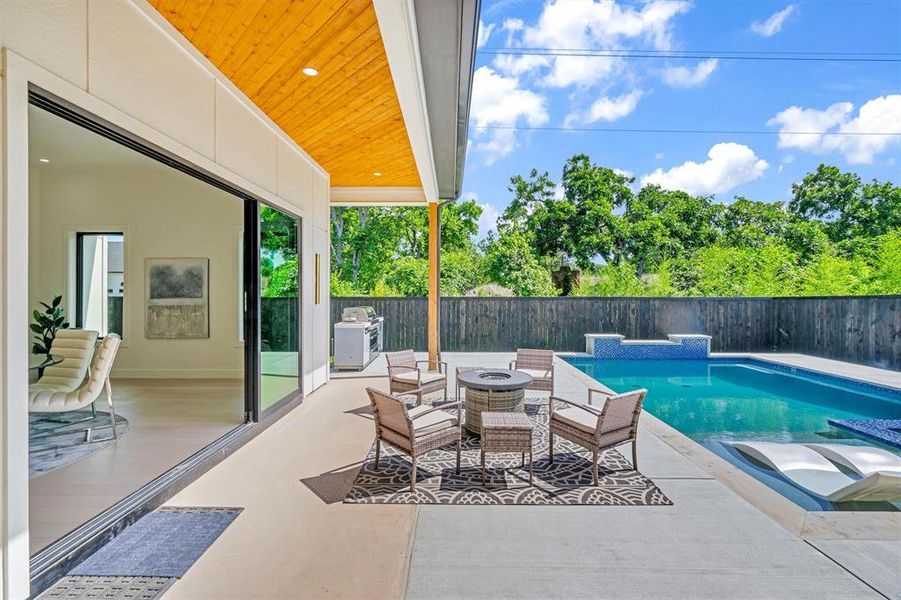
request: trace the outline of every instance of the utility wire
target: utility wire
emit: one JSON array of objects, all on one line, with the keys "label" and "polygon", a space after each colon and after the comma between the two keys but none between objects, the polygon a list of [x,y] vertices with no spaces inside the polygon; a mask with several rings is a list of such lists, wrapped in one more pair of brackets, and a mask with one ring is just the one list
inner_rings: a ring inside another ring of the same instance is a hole
[{"label": "utility wire", "polygon": [[522,126],[486,125],[471,125],[470,129],[491,130],[555,131],[601,132],[616,133],[704,134],[735,135],[809,135],[864,136],[901,136],[901,131],[895,132],[845,132],[837,131],[833,132],[799,131],[738,130],[694,129],[667,129],[645,128],[604,128],[582,127],[555,127],[551,126],[545,127]]},{"label": "utility wire", "polygon": [[546,48],[481,48],[477,53],[492,55],[521,55],[563,57],[632,58],[673,59],[711,59],[761,61],[841,62],[890,63],[901,63],[901,55],[892,53],[874,53],[870,54],[842,53],[829,54],[823,53],[758,53],[744,52],[658,51],[641,50],[635,51],[623,50],[560,49]]},{"label": "utility wire", "polygon": [[889,51],[882,52],[862,51],[824,51],[820,50],[806,51],[791,51],[741,50],[686,50],[639,48],[614,47],[610,48],[563,48],[508,46],[485,46],[479,50],[487,50],[498,51],[531,50],[561,52],[596,51],[655,53],[662,54],[672,53],[701,54],[724,54],[755,55],[759,54],[770,55],[802,55],[825,56],[901,56],[901,52]]}]

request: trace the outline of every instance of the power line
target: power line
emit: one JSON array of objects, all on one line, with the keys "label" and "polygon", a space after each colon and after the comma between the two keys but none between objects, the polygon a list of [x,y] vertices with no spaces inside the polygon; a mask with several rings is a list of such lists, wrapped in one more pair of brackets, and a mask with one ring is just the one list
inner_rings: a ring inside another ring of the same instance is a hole
[{"label": "power line", "polygon": [[825,56],[901,56],[901,52],[889,51],[885,52],[859,51],[825,51],[821,50],[803,51],[792,51],[726,50],[671,50],[617,47],[601,49],[583,48],[563,48],[507,46],[485,46],[479,50],[503,51],[507,52],[516,50],[531,51],[529,50],[564,52],[593,51],[631,52],[652,53],[664,54],[668,53],[705,54],[770,55],[802,55]]},{"label": "power line", "polygon": [[477,51],[481,54],[496,55],[517,55],[565,57],[624,58],[679,59],[711,59],[761,61],[840,62],[893,63],[901,62],[901,55],[892,53],[872,53],[868,54],[846,53],[825,54],[813,53],[795,54],[783,53],[719,52],[683,51],[613,50],[530,48],[483,48]]},{"label": "power line", "polygon": [[864,136],[901,136],[901,131],[895,132],[848,132],[784,131],[752,130],[680,129],[634,128],[606,128],[584,127],[555,127],[551,126],[545,127],[522,126],[486,125],[470,125],[470,129],[499,130],[547,131],[605,132],[610,133],[648,133],[671,134],[707,134],[730,135],[809,135]]}]

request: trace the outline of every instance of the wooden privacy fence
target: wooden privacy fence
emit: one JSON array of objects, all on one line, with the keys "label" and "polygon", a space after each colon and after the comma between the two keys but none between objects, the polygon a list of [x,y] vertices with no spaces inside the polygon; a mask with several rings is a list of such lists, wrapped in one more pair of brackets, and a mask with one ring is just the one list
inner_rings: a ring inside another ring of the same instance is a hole
[{"label": "wooden privacy fence", "polygon": [[[559,351],[585,351],[584,333],[618,333],[630,338],[652,339],[663,338],[670,333],[702,333],[712,336],[712,349],[718,352],[797,352],[892,369],[901,369],[901,295],[887,296],[776,298],[648,298],[640,297],[476,298],[441,298],[441,346],[444,351],[482,352],[514,350],[518,347],[550,348]],[[336,297],[331,300],[332,322],[340,320],[342,308],[370,304],[385,320],[385,350],[426,349],[427,302],[425,298],[400,298]]]}]

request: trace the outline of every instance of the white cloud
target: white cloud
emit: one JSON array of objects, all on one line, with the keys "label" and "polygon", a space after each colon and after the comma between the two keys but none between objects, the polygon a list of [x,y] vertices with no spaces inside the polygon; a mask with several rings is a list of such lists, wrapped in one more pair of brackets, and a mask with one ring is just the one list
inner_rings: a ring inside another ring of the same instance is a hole
[{"label": "white cloud", "polygon": [[643,94],[642,90],[633,90],[633,91],[614,97],[603,96],[599,98],[584,112],[575,111],[566,116],[564,126],[569,127],[578,123],[589,124],[601,121],[615,121],[632,113],[636,108]]},{"label": "white cloud", "polygon": [[786,20],[795,10],[795,5],[791,4],[785,8],[775,13],[765,20],[761,22],[757,21],[752,22],[750,28],[752,32],[764,37],[771,37],[781,30]]},{"label": "white cloud", "polygon": [[642,178],[641,185],[658,185],[665,189],[682,190],[691,194],[717,194],[726,192],[739,185],[759,178],[768,167],[767,161],[759,158],[752,149],[747,146],[732,142],[716,144],[709,149],[707,160],[701,163],[689,161],[665,171],[659,168]]},{"label": "white cloud", "polygon": [[849,102],[836,103],[822,110],[793,106],[780,112],[766,123],[770,126],[779,126],[778,145],[783,148],[795,148],[814,153],[840,152],[850,164],[868,164],[873,162],[875,156],[892,147],[897,147],[901,141],[901,135],[853,135],[858,134],[901,134],[901,93],[879,97],[869,100],[860,107],[857,116],[853,116],[854,105]]},{"label": "white cloud", "polygon": [[655,160],[662,160],[665,156],[666,155],[662,152],[656,152],[654,156]]},{"label": "white cloud", "polygon": [[607,121],[614,121],[628,115],[633,112],[642,96],[642,90],[633,90],[633,91],[613,98],[605,97],[600,98],[593,103],[586,116],[586,122],[593,123],[600,120]]},{"label": "white cloud", "polygon": [[477,239],[481,240],[487,237],[488,233],[492,231],[496,231],[496,226],[499,215],[498,211],[489,203],[483,203],[479,205],[482,209],[478,224],[479,229],[477,235]]},{"label": "white cloud", "polygon": [[492,33],[495,27],[494,23],[489,24],[486,26],[480,18],[477,39],[477,46],[482,47],[486,44]]},{"label": "white cloud", "polygon": [[486,164],[490,164],[499,158],[511,152],[516,146],[516,132],[512,129],[502,129],[488,130],[478,128],[488,126],[497,126],[512,127],[523,121],[530,126],[540,126],[549,120],[545,97],[521,87],[517,77],[507,77],[496,72],[488,66],[482,66],[475,71],[471,106],[471,123],[475,128],[473,132],[474,148],[485,154]]},{"label": "white cloud", "polygon": [[686,88],[695,87],[701,85],[707,81],[707,80],[718,67],[718,59],[714,58],[699,62],[693,70],[683,66],[667,68],[663,73],[662,78],[665,83],[673,87]]},{"label": "white cloud", "polygon": [[633,178],[634,177],[634,173],[630,171],[622,169],[617,168],[613,168],[612,171],[616,174],[625,177],[629,178]]},{"label": "white cloud", "polygon": [[[502,28],[508,32],[508,45],[535,48],[574,48],[592,50],[611,50],[620,48],[628,41],[637,40],[661,50],[671,49],[672,25],[673,18],[689,10],[691,4],[687,1],[653,0],[643,5],[623,7],[615,1],[605,0],[553,0],[544,5],[536,23],[532,27],[517,19],[508,19]],[[496,68],[508,74],[519,75],[528,72],[537,72],[542,85],[561,88],[573,85],[588,87],[604,80],[624,67],[622,58],[589,56],[543,56],[510,54],[497,56],[494,63]]]}]

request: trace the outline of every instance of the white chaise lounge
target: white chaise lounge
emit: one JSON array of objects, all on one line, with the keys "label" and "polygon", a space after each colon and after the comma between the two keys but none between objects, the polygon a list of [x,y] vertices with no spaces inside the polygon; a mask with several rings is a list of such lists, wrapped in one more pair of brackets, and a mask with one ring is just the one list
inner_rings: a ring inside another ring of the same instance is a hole
[{"label": "white chaise lounge", "polygon": [[876,472],[889,472],[901,474],[901,456],[885,450],[868,445],[828,444],[805,443],[804,445],[820,454],[832,462],[863,477]]},{"label": "white chaise lounge", "polygon": [[796,485],[833,503],[857,501],[901,501],[901,472],[876,470],[859,479],[855,479],[838,469],[835,464],[813,449],[801,444],[787,444],[767,442],[737,442],[732,444],[737,450],[779,472]]}]

